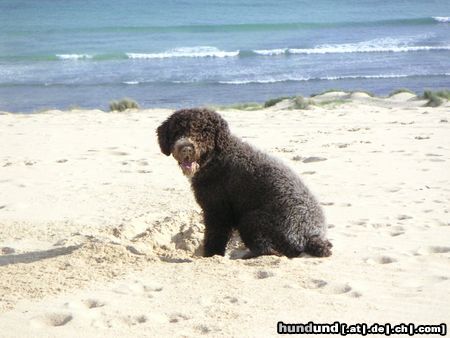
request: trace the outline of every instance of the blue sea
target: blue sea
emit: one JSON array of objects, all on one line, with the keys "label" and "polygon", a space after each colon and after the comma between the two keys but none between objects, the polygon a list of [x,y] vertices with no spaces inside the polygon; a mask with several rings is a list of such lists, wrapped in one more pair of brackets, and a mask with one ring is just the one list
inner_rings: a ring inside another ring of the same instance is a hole
[{"label": "blue sea", "polygon": [[67,109],[74,106],[106,109],[111,100],[127,97],[134,98],[142,107],[166,107],[175,108],[200,105],[257,102],[284,95],[308,95],[332,88],[357,90],[364,89],[383,96],[400,87],[420,92],[426,89],[450,88],[450,0],[399,0],[393,1],[371,0],[277,0],[167,0],[163,1],[127,0],[0,0],[0,111],[29,112],[47,108]]}]

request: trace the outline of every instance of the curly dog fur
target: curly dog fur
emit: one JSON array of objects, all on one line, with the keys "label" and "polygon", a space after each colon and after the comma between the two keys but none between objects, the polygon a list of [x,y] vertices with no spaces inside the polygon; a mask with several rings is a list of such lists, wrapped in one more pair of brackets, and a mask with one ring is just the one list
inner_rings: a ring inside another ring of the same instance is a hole
[{"label": "curly dog fur", "polygon": [[217,113],[208,109],[179,109],[157,128],[158,141],[162,152],[168,156],[173,155],[178,161],[185,174],[190,177],[196,200],[203,210],[205,228],[204,249],[204,256],[223,255],[233,229],[238,231],[244,243],[251,252],[248,257],[273,254],[295,257],[304,252],[321,257],[330,256],[332,244],[326,238],[326,224],[323,212],[317,201],[298,176],[289,168],[270,156],[254,148],[230,133],[227,122]]}]

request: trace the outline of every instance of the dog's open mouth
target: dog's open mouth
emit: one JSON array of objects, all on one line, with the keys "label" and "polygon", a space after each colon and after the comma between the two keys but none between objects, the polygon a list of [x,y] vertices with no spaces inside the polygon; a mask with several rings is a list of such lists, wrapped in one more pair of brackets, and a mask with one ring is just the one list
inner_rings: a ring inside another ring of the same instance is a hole
[{"label": "dog's open mouth", "polygon": [[184,161],[178,164],[181,164],[179,165],[186,169],[191,169],[193,164],[196,162],[191,161],[193,162],[189,161]]},{"label": "dog's open mouth", "polygon": [[179,162],[179,166],[180,166],[183,172],[186,176],[192,177],[198,169],[199,167],[198,163],[194,161],[182,161],[184,162]]}]

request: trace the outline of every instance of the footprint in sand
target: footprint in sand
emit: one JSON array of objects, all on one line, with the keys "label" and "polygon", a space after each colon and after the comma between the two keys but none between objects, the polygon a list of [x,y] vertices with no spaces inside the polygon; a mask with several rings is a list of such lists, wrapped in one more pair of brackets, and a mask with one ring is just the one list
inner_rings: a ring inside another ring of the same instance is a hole
[{"label": "footprint in sand", "polygon": [[138,324],[141,324],[147,322],[148,319],[147,318],[145,315],[141,315],[139,316],[135,316],[134,318]]},{"label": "footprint in sand", "polygon": [[172,323],[178,323],[178,322],[187,320],[191,319],[191,317],[182,313],[174,313],[169,316],[169,322]]},{"label": "footprint in sand", "polygon": [[87,299],[76,301],[71,301],[64,303],[64,308],[68,311],[79,311],[86,312],[86,310],[94,309],[104,307],[105,303],[99,300],[92,298],[88,299]]},{"label": "footprint in sand", "polygon": [[68,313],[48,313],[46,314],[34,317],[30,321],[32,326],[39,327],[56,327],[65,325],[73,319],[73,318],[72,314]]},{"label": "footprint in sand", "polygon": [[149,313],[138,315],[128,315],[122,316],[118,318],[110,319],[103,318],[97,319],[92,322],[92,326],[98,328],[108,328],[123,327],[123,325],[128,326],[134,326],[144,324],[150,322],[154,324],[156,323],[161,324],[167,324],[168,318],[166,315],[155,312],[147,312]]},{"label": "footprint in sand", "polygon": [[311,157],[307,157],[302,159],[302,162],[305,163],[311,163],[315,162],[326,161],[327,159],[328,158],[320,157],[313,156]]},{"label": "footprint in sand", "polygon": [[111,151],[110,153],[111,155],[120,156],[125,156],[129,155],[129,153],[122,151]]},{"label": "footprint in sand", "polygon": [[304,286],[308,289],[319,289],[324,287],[328,284],[325,280],[315,279],[309,279]]},{"label": "footprint in sand", "polygon": [[[352,232],[350,233],[343,233],[344,236],[350,238],[354,238],[358,236]],[[347,225],[346,228],[348,227]]]},{"label": "footprint in sand", "polygon": [[348,295],[353,298],[359,298],[363,295],[361,293],[356,291],[353,291],[348,294]]},{"label": "footprint in sand", "polygon": [[400,188],[394,187],[396,188],[391,188],[384,190],[387,192],[393,193],[397,192],[401,190]]},{"label": "footprint in sand", "polygon": [[211,332],[211,329],[205,325],[198,325],[193,328],[198,331],[201,334],[207,334]]},{"label": "footprint in sand", "polygon": [[163,289],[164,288],[156,284],[152,285],[145,285],[143,286],[143,290],[146,292],[161,292]]},{"label": "footprint in sand", "polygon": [[367,227],[367,223],[368,219],[361,219],[357,221],[352,221],[352,224],[360,226]]},{"label": "footprint in sand", "polygon": [[372,258],[366,258],[364,261],[369,264],[389,264],[397,262],[397,259],[394,258],[389,256],[381,255],[383,256],[370,257]]},{"label": "footprint in sand", "polygon": [[316,173],[315,171],[306,171],[304,172],[300,173],[303,175],[312,175]]},{"label": "footprint in sand", "polygon": [[361,293],[356,291],[347,283],[329,283],[324,280],[318,279],[311,279],[305,284],[305,288],[319,291],[321,293],[332,295],[338,295],[345,294],[351,297],[356,298],[361,297]]},{"label": "footprint in sand", "polygon": [[257,270],[255,277],[258,279],[264,279],[269,278],[275,276],[275,274],[273,272],[265,270],[259,270],[258,272]]},{"label": "footprint in sand", "polygon": [[144,315],[132,316],[128,315],[121,318],[121,319],[125,324],[129,326],[133,326],[139,324],[143,324],[147,322],[148,320],[148,318]]},{"label": "footprint in sand", "polygon": [[444,221],[436,219],[435,220],[437,224],[437,225],[442,226],[450,226],[450,222],[448,222]]},{"label": "footprint in sand", "polygon": [[101,301],[94,299],[87,299],[83,301],[82,300],[83,305],[87,307],[88,309],[92,309],[102,307],[106,304],[105,303]]},{"label": "footprint in sand", "polygon": [[224,299],[228,301],[233,304],[239,303],[238,302],[238,298],[229,296],[225,296]]},{"label": "footprint in sand", "polygon": [[153,298],[152,293],[157,292],[161,292],[164,288],[157,284],[142,284],[142,283],[138,281],[134,281],[133,283],[123,284],[120,285],[113,289],[113,292],[120,294],[132,294],[136,295],[141,294],[147,294],[147,296],[151,298],[152,296]]},{"label": "footprint in sand", "polygon": [[392,225],[388,223],[371,223],[371,225],[374,229],[378,229],[382,228],[389,227]]},{"label": "footprint in sand", "polygon": [[353,289],[347,284],[343,284],[338,283],[330,285],[329,285],[323,289],[329,294],[342,294],[350,292]]},{"label": "footprint in sand", "polygon": [[395,237],[401,235],[402,235],[406,232],[405,231],[404,227],[400,226],[395,226],[391,228],[390,236]]},{"label": "footprint in sand", "polygon": [[450,246],[430,246],[428,247],[422,247],[417,250],[416,255],[436,254],[440,254],[449,253],[450,251]]}]

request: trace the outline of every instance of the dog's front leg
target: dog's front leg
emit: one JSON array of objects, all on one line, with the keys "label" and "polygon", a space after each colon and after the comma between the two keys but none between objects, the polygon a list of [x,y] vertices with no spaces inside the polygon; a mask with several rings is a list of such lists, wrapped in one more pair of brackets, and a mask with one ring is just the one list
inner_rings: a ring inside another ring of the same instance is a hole
[{"label": "dog's front leg", "polygon": [[221,217],[217,214],[210,212],[204,212],[205,233],[204,240],[204,257],[210,257],[216,255],[224,256],[225,252],[226,246],[231,236],[232,230],[231,226],[229,222],[225,217]]}]

